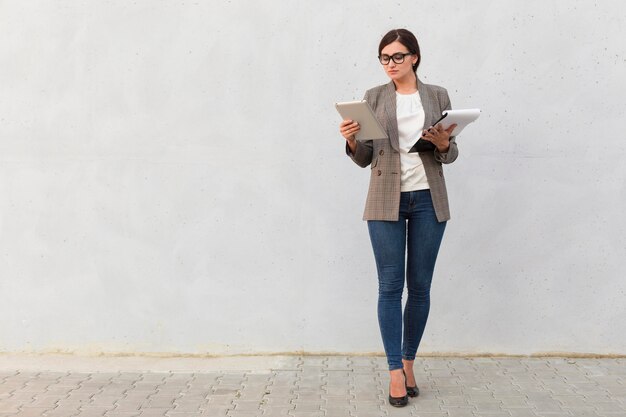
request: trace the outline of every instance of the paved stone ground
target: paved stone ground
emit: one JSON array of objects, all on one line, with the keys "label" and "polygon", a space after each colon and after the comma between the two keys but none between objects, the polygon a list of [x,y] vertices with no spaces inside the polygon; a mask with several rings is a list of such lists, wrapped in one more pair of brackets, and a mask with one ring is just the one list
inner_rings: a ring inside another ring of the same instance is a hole
[{"label": "paved stone ground", "polygon": [[120,417],[189,416],[234,417],[281,416],[304,417],[353,417],[410,416],[439,417],[571,417],[626,416],[626,359],[510,358],[417,358],[415,368],[421,395],[404,408],[398,409],[386,405],[388,375],[384,357],[306,356],[289,358],[277,369],[259,371],[105,372],[90,373],[0,369],[0,417],[17,416],[23,417],[36,416],[59,417],[85,416]]}]

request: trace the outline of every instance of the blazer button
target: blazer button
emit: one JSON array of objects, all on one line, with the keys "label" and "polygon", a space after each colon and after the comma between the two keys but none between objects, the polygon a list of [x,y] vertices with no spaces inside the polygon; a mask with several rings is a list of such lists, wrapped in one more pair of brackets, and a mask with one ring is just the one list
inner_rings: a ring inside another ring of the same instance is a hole
[{"label": "blazer button", "polygon": [[379,153],[379,155],[382,155],[380,156],[384,155],[384,150],[380,150]]},{"label": "blazer button", "polygon": [[442,171],[440,169],[439,174],[440,175],[438,176],[443,177]]},{"label": "blazer button", "polygon": [[382,173],[381,170],[378,170],[377,173],[378,176],[381,176]]}]

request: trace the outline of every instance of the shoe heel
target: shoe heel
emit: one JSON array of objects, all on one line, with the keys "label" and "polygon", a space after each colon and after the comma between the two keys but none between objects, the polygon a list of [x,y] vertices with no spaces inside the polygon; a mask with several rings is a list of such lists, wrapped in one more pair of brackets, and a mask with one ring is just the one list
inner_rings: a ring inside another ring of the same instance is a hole
[{"label": "shoe heel", "polygon": [[412,397],[417,397],[419,394],[419,389],[417,386],[413,387],[408,386],[406,383],[406,374],[403,368],[403,372],[405,379],[405,385],[407,392],[407,396]]}]

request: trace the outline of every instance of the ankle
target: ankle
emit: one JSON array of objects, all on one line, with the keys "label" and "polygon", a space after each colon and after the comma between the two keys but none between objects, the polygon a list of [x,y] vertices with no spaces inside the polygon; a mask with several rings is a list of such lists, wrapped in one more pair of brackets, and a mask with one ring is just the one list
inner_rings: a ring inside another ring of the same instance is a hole
[{"label": "ankle", "polygon": [[403,369],[401,368],[390,371],[390,379],[389,388],[390,396],[397,398],[402,397],[407,395],[406,384],[406,380],[403,373]]},{"label": "ankle", "polygon": [[392,382],[396,382],[399,383],[405,379],[404,369],[400,368],[401,369],[397,369],[390,371],[390,378]]}]

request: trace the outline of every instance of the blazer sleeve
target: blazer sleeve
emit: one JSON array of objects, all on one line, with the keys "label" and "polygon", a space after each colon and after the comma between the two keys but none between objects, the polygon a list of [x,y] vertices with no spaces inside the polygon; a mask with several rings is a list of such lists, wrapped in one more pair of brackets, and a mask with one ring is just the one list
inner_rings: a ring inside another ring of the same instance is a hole
[{"label": "blazer sleeve", "polygon": [[[452,136],[450,139],[450,143],[448,151],[444,153],[439,152],[436,148],[434,151],[435,160],[444,164],[449,164],[453,162],[457,159],[458,155],[458,147],[456,143],[456,137]],[[451,108],[451,102],[446,89],[442,89],[439,98],[439,102],[442,106],[441,111],[450,110]]]},{"label": "blazer sleeve", "polygon": [[[353,155],[346,141],[345,148],[346,153],[355,163],[361,167],[365,168],[370,164],[372,160],[373,150],[373,143],[372,139],[367,141],[358,141],[357,144],[356,151]],[[364,96],[363,100],[368,101],[369,95],[369,91],[367,91]]]}]

